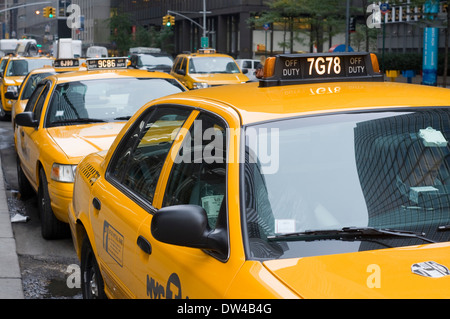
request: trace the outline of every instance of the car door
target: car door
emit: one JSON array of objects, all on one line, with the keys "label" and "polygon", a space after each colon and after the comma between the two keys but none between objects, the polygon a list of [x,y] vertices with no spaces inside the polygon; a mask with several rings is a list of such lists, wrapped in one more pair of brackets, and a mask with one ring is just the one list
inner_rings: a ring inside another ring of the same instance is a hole
[{"label": "car door", "polygon": [[[39,150],[42,140],[43,130],[39,127],[31,127],[19,126],[17,132],[17,152],[22,165],[22,169],[32,185],[37,189],[36,172],[36,164],[39,158],[40,150]],[[30,98],[24,111],[33,113],[33,119],[39,123],[40,121],[46,99],[51,87],[51,81],[45,81],[38,85]]]},{"label": "car door", "polygon": [[[228,228],[227,155],[228,139],[226,123],[220,118],[213,115],[201,112],[194,122],[179,149],[171,152],[178,154],[173,160],[168,180],[159,182],[163,184],[162,207],[185,204],[191,204],[203,207],[207,214],[209,227],[214,230],[223,229],[227,233],[225,237],[229,240]],[[158,241],[151,235],[151,224],[152,216],[148,216],[139,229],[138,238],[143,238],[151,244],[151,251],[136,250],[136,265],[134,269],[138,282],[137,296],[141,298],[220,298],[224,296],[227,288],[241,266],[242,260],[234,261],[229,260],[230,247],[228,242],[228,252],[222,253],[166,244]]]},{"label": "car door", "polygon": [[106,177],[98,180],[95,184],[92,191],[92,199],[98,209],[94,210],[91,214],[91,223],[95,233],[95,241],[106,287],[116,298],[136,298],[134,261],[134,257],[137,249],[146,249],[146,243],[138,240],[137,233],[140,225],[154,210],[152,204],[158,179],[171,146],[178,131],[189,117],[192,110],[166,106],[148,110],[135,122],[119,144],[108,166]]}]

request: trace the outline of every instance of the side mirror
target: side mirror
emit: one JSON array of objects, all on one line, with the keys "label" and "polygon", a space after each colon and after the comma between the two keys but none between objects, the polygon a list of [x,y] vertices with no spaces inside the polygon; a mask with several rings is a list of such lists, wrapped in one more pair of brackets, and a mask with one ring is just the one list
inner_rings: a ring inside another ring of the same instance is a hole
[{"label": "side mirror", "polygon": [[34,127],[34,128],[38,127],[38,121],[35,120],[33,112],[24,112],[17,114],[15,117],[15,123],[20,126],[30,127]]},{"label": "side mirror", "polygon": [[206,211],[202,207],[195,205],[175,205],[160,209],[153,217],[151,223],[151,232],[154,238],[161,242],[181,246],[204,249],[214,251],[226,257],[228,253],[227,234],[226,229],[219,229],[211,230],[208,224]]},{"label": "side mirror", "polygon": [[242,73],[245,74],[249,73],[248,72],[248,69],[242,69]]},{"label": "side mirror", "polygon": [[13,100],[17,100],[18,98],[18,94],[14,92],[8,91],[10,92],[6,92],[5,94],[5,98],[8,99]]},{"label": "side mirror", "polygon": [[179,69],[175,72],[178,74],[184,76],[186,75],[186,71],[181,69]]}]

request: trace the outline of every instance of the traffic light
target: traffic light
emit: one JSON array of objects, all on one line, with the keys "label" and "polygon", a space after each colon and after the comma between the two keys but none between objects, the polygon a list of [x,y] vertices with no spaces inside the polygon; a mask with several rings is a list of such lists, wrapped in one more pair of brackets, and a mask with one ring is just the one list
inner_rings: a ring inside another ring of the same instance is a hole
[{"label": "traffic light", "polygon": [[163,16],[163,26],[170,27],[174,25],[175,23],[175,17],[171,15],[167,15]]},{"label": "traffic light", "polygon": [[167,25],[169,22],[169,15],[165,15],[164,17],[163,15],[163,23],[161,23],[165,26],[167,26]]},{"label": "traffic light", "polygon": [[48,17],[51,18],[55,17],[56,13],[56,9],[53,7],[48,7],[49,9],[49,13]]},{"label": "traffic light", "polygon": [[44,7],[43,10],[43,16],[47,18],[54,18],[56,15],[56,9],[53,7]]}]

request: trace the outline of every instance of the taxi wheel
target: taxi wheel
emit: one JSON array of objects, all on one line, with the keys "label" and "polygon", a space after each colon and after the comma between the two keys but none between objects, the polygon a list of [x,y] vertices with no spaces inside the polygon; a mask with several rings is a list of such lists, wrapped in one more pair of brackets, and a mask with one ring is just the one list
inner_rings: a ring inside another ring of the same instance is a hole
[{"label": "taxi wheel", "polygon": [[82,294],[84,299],[107,299],[106,295],[104,291],[104,282],[97,262],[91,245],[87,236],[86,236],[83,242],[81,254],[81,262],[80,266],[81,270],[81,282]]},{"label": "taxi wheel", "polygon": [[69,226],[65,223],[58,220],[55,216],[52,210],[50,200],[47,181],[45,173],[41,168],[39,177],[40,181],[38,191],[38,204],[39,212],[41,220],[41,233],[43,238],[48,239],[58,239],[68,237],[69,233]]},{"label": "taxi wheel", "polygon": [[6,112],[4,111],[1,101],[0,102],[0,121],[6,121],[8,118],[8,116]]},{"label": "taxi wheel", "polygon": [[17,156],[17,162],[16,160],[17,166],[17,172],[18,180],[19,192],[21,195],[21,199],[26,199],[30,197],[33,193],[34,192],[27,178],[23,172],[22,168],[21,167],[20,160]]}]

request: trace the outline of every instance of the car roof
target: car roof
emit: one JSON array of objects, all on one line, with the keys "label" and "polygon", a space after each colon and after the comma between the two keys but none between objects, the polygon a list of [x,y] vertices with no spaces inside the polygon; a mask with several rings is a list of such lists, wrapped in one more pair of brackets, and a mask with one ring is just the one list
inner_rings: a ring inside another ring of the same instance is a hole
[{"label": "car roof", "polygon": [[54,73],[56,72],[55,68],[48,66],[50,67],[45,67],[34,69],[29,72],[29,74],[45,73],[47,72]]},{"label": "car roof", "polygon": [[302,84],[266,87],[259,87],[258,83],[252,83],[232,85],[203,89],[182,93],[184,98],[195,100],[202,99],[219,102],[235,109],[239,114],[244,125],[252,123],[305,115],[324,114],[345,111],[358,111],[372,109],[394,109],[406,107],[450,106],[450,89],[440,88],[421,85],[396,83],[392,82],[346,82]]},{"label": "car roof", "polygon": [[18,60],[35,59],[41,59],[54,60],[54,57],[38,56],[31,57],[17,56],[13,56],[8,59],[13,60]]},{"label": "car roof", "polygon": [[142,70],[132,69],[107,69],[109,70],[82,71],[63,73],[53,75],[59,83],[65,82],[101,79],[116,78],[128,77],[139,78],[159,78],[174,79],[174,77],[166,73],[162,72]]},{"label": "car roof", "polygon": [[176,57],[224,57],[233,58],[229,55],[220,53],[212,53],[206,54],[200,53],[194,52],[196,53],[186,53],[180,54]]}]

